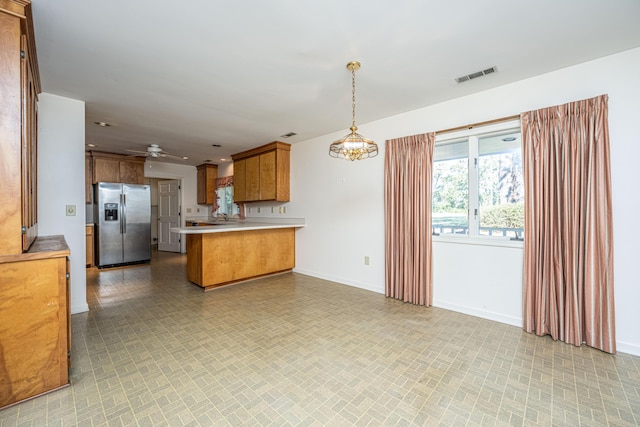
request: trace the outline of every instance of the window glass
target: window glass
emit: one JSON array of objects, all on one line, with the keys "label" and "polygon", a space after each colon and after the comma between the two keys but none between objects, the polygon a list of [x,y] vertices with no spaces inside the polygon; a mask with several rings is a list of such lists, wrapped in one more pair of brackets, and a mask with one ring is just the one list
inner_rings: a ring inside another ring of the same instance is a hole
[{"label": "window glass", "polygon": [[217,204],[216,215],[222,215],[235,216],[239,214],[239,209],[238,205],[233,202],[233,186],[228,186],[222,187],[216,189]]},{"label": "window glass", "polygon": [[459,235],[465,237],[484,237],[521,238],[524,224],[524,210],[521,141],[519,122],[510,122],[461,131],[447,139],[437,137],[434,152],[432,184],[432,228],[434,234],[445,235]]},{"label": "window glass", "polygon": [[512,132],[505,134],[499,134],[478,138],[479,158],[478,166],[479,192],[479,234],[489,236],[521,237],[524,224],[524,202],[520,132]]},{"label": "window glass", "polygon": [[434,152],[434,163],[432,181],[432,222],[433,232],[439,234],[468,234],[468,212],[469,206],[468,187],[468,150],[469,144],[467,140],[462,140],[439,145]]}]

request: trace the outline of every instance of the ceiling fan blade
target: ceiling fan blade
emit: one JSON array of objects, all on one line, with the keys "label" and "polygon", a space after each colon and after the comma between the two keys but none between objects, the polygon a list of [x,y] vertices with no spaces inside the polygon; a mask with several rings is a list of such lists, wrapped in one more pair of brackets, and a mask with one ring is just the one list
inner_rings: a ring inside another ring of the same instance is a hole
[{"label": "ceiling fan blade", "polygon": [[131,150],[129,149],[125,150],[130,152],[137,153],[138,153],[147,155],[148,153],[147,151]]},{"label": "ceiling fan blade", "polygon": [[178,156],[170,154],[166,152],[162,152],[161,156],[162,155],[164,157],[168,157],[180,160],[187,160],[182,156]]}]

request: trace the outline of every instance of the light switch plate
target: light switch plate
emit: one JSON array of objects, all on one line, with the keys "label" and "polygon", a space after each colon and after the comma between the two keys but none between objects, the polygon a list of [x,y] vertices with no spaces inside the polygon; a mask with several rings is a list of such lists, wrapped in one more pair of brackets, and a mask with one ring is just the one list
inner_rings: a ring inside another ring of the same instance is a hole
[{"label": "light switch plate", "polygon": [[76,205],[66,205],[66,216],[76,216]]}]

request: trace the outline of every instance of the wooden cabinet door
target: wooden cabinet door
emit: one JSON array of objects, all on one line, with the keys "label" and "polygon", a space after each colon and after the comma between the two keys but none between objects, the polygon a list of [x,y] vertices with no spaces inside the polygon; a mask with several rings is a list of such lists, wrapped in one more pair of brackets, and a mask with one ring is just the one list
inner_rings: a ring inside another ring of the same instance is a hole
[{"label": "wooden cabinet door", "polygon": [[90,155],[85,154],[85,196],[86,204],[93,204],[93,197],[92,176],[93,178],[92,169],[92,164]]},{"label": "wooden cabinet door", "polygon": [[234,173],[233,177],[234,183],[234,203],[243,202],[247,201],[246,192],[246,163],[245,159],[234,161]]},{"label": "wooden cabinet door", "polygon": [[276,200],[276,151],[272,151],[260,155],[259,167],[260,189],[260,200]]},{"label": "wooden cabinet door", "polygon": [[197,167],[197,204],[207,204],[207,196],[206,169],[202,167]]},{"label": "wooden cabinet door", "polygon": [[114,182],[118,182],[130,184],[144,184],[144,163],[140,162],[135,162],[120,160],[119,163],[119,173],[120,181],[112,181]]},{"label": "wooden cabinet door", "polygon": [[197,167],[197,203],[207,205],[215,205],[216,194],[215,193],[215,181],[217,177],[217,165],[209,164],[203,164],[198,166]]},{"label": "wooden cabinet door", "polygon": [[21,143],[22,147],[22,206],[23,248],[26,252],[37,236],[37,95],[34,81],[32,65],[29,58],[26,36],[21,35],[21,47],[25,57],[21,59],[22,117]]},{"label": "wooden cabinet door", "polygon": [[253,156],[245,159],[245,163],[246,167],[245,169],[246,189],[246,201],[256,201],[260,200],[260,167],[259,169],[260,157],[258,156]]},{"label": "wooden cabinet door", "polygon": [[59,387],[68,383],[68,355],[70,345],[69,312],[66,257],[0,263],[0,275],[3,279],[3,285],[0,289],[0,342],[3,348],[2,357],[2,367],[4,377],[0,384],[0,407],[16,402]]},{"label": "wooden cabinet door", "polygon": [[112,182],[116,183],[120,182],[120,161],[116,159],[93,157],[93,183],[104,182]]}]

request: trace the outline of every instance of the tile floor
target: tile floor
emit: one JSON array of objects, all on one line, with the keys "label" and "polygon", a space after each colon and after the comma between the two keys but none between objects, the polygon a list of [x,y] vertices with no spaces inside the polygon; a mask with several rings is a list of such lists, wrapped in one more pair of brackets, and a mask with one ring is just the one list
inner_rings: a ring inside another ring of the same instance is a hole
[{"label": "tile floor", "polygon": [[387,299],[382,295],[297,274],[286,274],[206,292],[186,281],[184,254],[155,253],[152,265],[104,270],[89,269],[87,294],[91,312],[73,316],[73,363],[70,387],[0,411],[0,426],[102,426],[126,426],[351,425],[518,426],[541,425],[627,426],[640,425],[640,358],[623,354],[612,356],[587,347],[576,347],[523,333],[519,328],[435,308],[426,309]]}]

